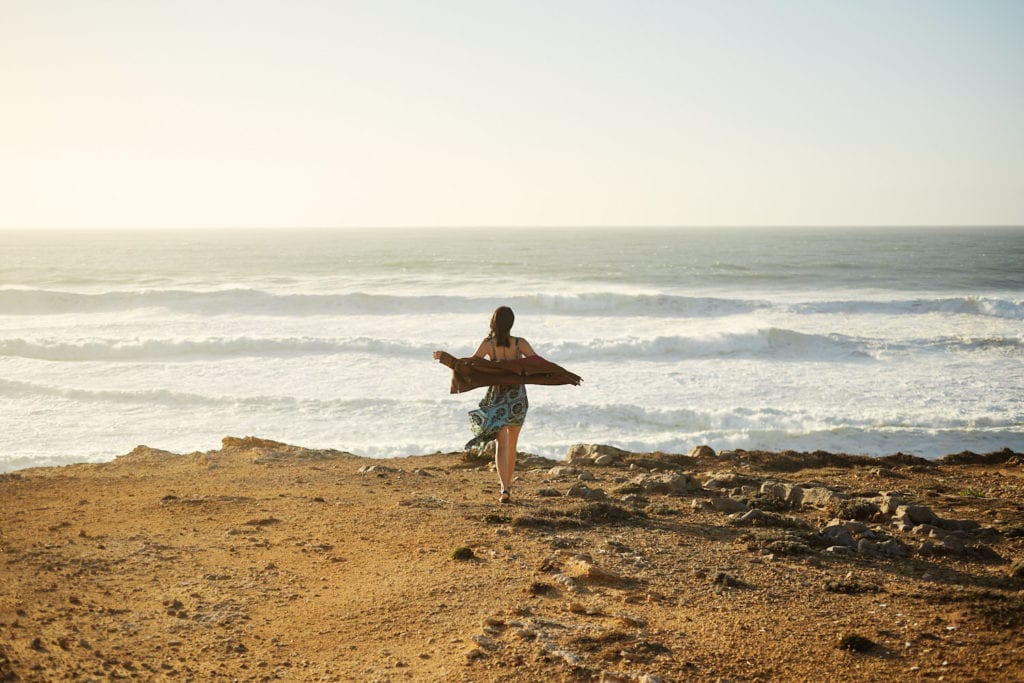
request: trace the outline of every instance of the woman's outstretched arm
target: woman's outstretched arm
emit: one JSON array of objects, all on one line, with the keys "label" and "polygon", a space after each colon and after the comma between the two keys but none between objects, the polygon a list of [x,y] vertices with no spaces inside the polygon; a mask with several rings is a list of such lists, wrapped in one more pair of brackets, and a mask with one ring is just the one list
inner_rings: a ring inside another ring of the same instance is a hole
[{"label": "woman's outstretched arm", "polygon": [[489,355],[490,347],[489,341],[485,339],[485,340],[481,342],[477,350],[473,355],[476,357],[484,358]]}]

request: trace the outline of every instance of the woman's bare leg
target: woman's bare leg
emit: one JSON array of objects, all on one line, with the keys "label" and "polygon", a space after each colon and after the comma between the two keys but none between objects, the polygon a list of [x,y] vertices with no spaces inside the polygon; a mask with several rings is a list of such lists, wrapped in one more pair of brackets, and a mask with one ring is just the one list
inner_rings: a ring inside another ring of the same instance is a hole
[{"label": "woman's bare leg", "polygon": [[516,425],[507,425],[499,430],[496,441],[495,464],[501,484],[502,491],[510,491],[512,483],[517,453],[517,440],[522,426]]}]

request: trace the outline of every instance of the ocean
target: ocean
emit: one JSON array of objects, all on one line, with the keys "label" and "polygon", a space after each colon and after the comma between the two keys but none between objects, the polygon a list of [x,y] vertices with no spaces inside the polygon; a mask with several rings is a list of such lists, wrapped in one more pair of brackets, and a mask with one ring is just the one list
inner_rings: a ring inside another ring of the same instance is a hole
[{"label": "ocean", "polygon": [[604,443],[635,451],[687,452],[698,443],[721,449],[821,450],[880,456],[901,451],[933,459],[946,453],[1024,448],[1024,229],[538,229],[490,228],[441,230],[5,231],[0,241],[0,472],[40,465],[108,461],[140,444],[181,453],[219,448],[221,437],[252,435],[313,448],[332,448],[377,458],[458,450],[470,436],[468,414],[484,392],[449,395],[449,371],[430,357],[435,348],[469,356],[484,336],[492,309],[509,304],[518,316],[512,334],[527,338],[539,354],[583,376],[583,386],[530,386],[530,413],[518,444],[528,452],[560,459],[573,443]]}]

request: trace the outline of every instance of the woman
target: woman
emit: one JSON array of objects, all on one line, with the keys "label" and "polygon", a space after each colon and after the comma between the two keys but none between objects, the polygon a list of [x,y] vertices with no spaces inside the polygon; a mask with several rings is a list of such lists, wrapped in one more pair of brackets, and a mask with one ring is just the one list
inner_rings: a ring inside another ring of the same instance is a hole
[{"label": "woman", "polygon": [[[528,407],[526,388],[523,384],[509,385],[490,385],[479,405],[487,423],[478,437],[467,444],[467,448],[477,442],[487,442],[493,437],[496,441],[495,463],[501,486],[500,503],[509,503],[517,451],[517,441],[525,419]],[[491,318],[489,336],[483,340],[474,354],[474,358],[487,358],[492,361],[508,361],[536,355],[530,344],[524,339],[510,336],[510,331],[514,321],[514,313],[509,307],[503,306],[496,309]],[[443,362],[444,351],[434,351],[434,358]]]}]

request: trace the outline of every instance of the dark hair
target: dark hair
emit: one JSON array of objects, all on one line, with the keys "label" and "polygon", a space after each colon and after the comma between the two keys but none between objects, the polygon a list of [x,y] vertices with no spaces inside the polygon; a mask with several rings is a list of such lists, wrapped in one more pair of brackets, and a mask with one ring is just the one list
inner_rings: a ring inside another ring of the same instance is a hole
[{"label": "dark hair", "polygon": [[494,340],[496,345],[507,347],[511,345],[510,336],[510,331],[515,319],[513,311],[508,306],[501,306],[494,311],[490,323],[490,338]]}]

